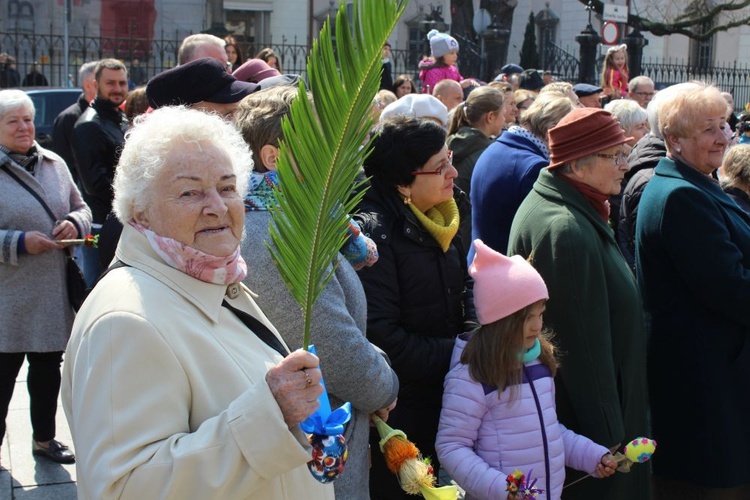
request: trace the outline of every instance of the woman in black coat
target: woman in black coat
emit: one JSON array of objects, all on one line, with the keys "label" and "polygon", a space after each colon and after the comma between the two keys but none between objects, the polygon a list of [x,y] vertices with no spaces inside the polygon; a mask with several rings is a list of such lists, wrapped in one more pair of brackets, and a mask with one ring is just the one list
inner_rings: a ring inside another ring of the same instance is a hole
[{"label": "woman in black coat", "polygon": [[[368,339],[387,353],[400,380],[397,408],[390,414],[389,425],[404,431],[426,457],[432,457],[436,472],[439,467],[434,446],[442,398],[443,380],[448,370],[455,336],[464,330],[464,322],[475,320],[471,285],[459,233],[459,210],[453,198],[453,182],[457,175],[445,142],[445,130],[431,121],[397,116],[384,122],[364,169],[373,184],[361,203],[356,217],[364,233],[377,243],[379,254],[378,263],[359,272],[368,301]],[[378,447],[377,431],[371,433],[372,461],[370,493],[373,499],[410,498],[400,489],[397,479],[386,467]]]}]

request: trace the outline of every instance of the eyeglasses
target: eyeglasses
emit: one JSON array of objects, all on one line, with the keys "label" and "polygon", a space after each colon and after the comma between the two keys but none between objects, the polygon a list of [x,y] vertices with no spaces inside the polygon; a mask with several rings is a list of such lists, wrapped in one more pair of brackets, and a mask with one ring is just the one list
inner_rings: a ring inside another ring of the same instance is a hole
[{"label": "eyeglasses", "polygon": [[594,155],[602,158],[608,158],[613,160],[615,166],[620,166],[627,163],[627,156],[625,153],[611,154],[598,153]]},{"label": "eyeglasses", "polygon": [[635,94],[641,96],[654,96],[655,94],[655,92],[632,92]]},{"label": "eyeglasses", "polygon": [[441,163],[439,167],[435,170],[421,171],[414,171],[410,174],[414,176],[423,175],[442,175],[444,170],[445,169],[453,164],[453,151],[448,149],[447,154],[447,159]]}]

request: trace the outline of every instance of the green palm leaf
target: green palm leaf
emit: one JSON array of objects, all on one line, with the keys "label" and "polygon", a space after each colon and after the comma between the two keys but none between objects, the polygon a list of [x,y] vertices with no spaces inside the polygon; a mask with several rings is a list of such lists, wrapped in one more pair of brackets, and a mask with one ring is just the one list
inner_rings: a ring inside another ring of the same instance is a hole
[{"label": "green palm leaf", "polygon": [[348,21],[346,4],[342,2],[337,13],[335,51],[328,19],[313,46],[307,65],[309,85],[314,101],[314,107],[307,98],[304,84],[300,83],[299,92],[282,124],[285,139],[280,146],[280,157],[277,167],[281,189],[277,193],[278,208],[272,211],[272,222],[268,228],[274,247],[268,246],[290,292],[302,309],[305,327],[303,345],[306,350],[309,344],[310,320],[313,304],[335,271],[333,262],[346,237],[349,216],[365,192],[351,196],[358,173],[370,149],[368,134],[373,124],[370,111],[372,99],[379,87],[382,47],[393,30],[405,6],[403,0],[354,0],[352,22]]}]

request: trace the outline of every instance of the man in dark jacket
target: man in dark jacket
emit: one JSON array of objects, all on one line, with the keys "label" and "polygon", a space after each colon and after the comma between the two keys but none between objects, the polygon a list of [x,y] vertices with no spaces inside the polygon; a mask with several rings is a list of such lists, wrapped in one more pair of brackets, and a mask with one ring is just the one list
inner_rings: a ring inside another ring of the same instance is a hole
[{"label": "man in dark jacket", "polygon": [[51,149],[64,159],[76,183],[81,188],[78,178],[78,171],[72,147],[72,139],[73,129],[77,121],[97,95],[97,90],[95,78],[95,71],[98,61],[83,63],[79,70],[78,79],[83,91],[76,102],[64,110],[55,118],[53,126]]},{"label": "man in dark jacket", "polygon": [[621,196],[621,202],[619,206],[619,222],[616,237],[619,246],[629,266],[635,273],[635,227],[639,204],[642,193],[647,183],[653,176],[654,169],[660,159],[666,157],[666,148],[663,139],[650,132],[638,141],[628,157],[628,161],[630,168],[623,181],[624,186]]},{"label": "man in dark jacket", "polygon": [[[96,98],[77,121],[73,129],[72,143],[84,199],[91,209],[93,217],[92,234],[97,234],[111,210],[113,197],[112,182],[127,128],[126,117],[119,107],[128,96],[127,71],[123,63],[114,59],[104,59],[97,64],[95,71],[95,78],[97,89]],[[93,283],[98,276],[100,268],[96,249],[86,248],[84,252],[84,274],[88,283]]]}]

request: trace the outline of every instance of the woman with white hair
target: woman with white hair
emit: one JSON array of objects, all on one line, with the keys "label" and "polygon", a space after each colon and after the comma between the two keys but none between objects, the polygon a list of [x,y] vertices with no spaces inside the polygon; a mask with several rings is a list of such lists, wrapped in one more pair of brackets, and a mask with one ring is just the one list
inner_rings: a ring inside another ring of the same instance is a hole
[{"label": "woman with white hair", "polygon": [[59,463],[73,463],[76,459],[67,446],[54,439],[56,434],[55,419],[61,377],[60,366],[74,317],[66,291],[66,254],[60,240],[85,237],[90,230],[91,212],[82,199],[65,163],[57,154],[42,148],[35,142],[34,105],[26,93],[19,90],[2,90],[0,96],[0,445],[5,434],[5,421],[18,374],[25,358],[29,365],[27,378],[33,435],[32,452]]},{"label": "woman with white hair", "polygon": [[632,147],[645,135],[649,132],[648,112],[634,101],[625,99],[620,99],[609,103],[603,108],[619,119],[620,125],[624,129],[625,135],[633,138],[626,143]]},{"label": "woman with white hair", "polygon": [[[632,147],[643,137],[649,132],[648,113],[636,101],[628,99],[620,99],[609,102],[604,109],[613,114],[618,120],[627,137],[631,138],[626,144]],[[617,232],[619,220],[619,216],[622,194],[610,196],[610,222],[615,232]],[[625,187],[624,180],[621,188]]]},{"label": "woman with white hair", "polygon": [[305,351],[290,352],[242,283],[247,267],[238,250],[244,223],[243,197],[253,162],[240,133],[219,117],[180,107],[167,107],[139,117],[128,134],[114,180],[114,211],[124,227],[115,255],[120,264],[109,269],[86,300],[75,321],[64,372],[63,403],[78,455],[78,498],[223,498],[328,499],[334,496],[332,486],[318,483],[306,468],[311,456],[308,440],[297,425],[315,411],[322,389],[317,357]]}]

